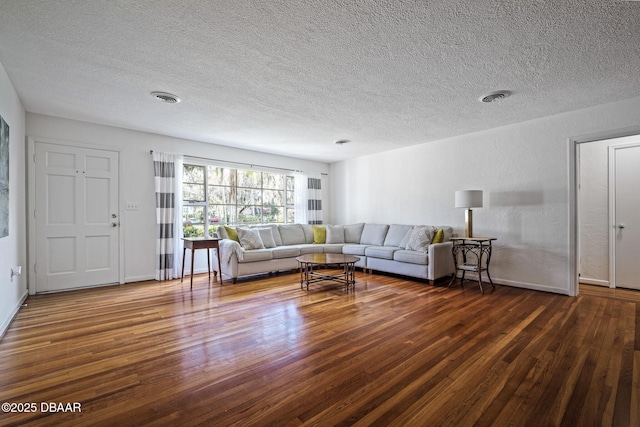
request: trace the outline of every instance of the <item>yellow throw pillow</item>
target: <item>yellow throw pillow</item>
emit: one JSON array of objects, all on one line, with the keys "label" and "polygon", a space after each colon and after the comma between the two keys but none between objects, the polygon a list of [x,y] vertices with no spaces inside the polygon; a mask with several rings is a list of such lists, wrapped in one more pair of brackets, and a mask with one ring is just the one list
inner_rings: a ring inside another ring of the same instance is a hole
[{"label": "yellow throw pillow", "polygon": [[444,230],[442,229],[437,229],[437,230],[433,238],[431,243],[434,244],[439,243],[443,243],[444,239]]},{"label": "yellow throw pillow", "polygon": [[228,237],[230,240],[234,240],[239,243],[240,243],[240,240],[236,229],[232,227],[224,226],[226,232]]},{"label": "yellow throw pillow", "polygon": [[314,240],[313,241],[314,244],[322,244],[326,243],[326,227],[324,226],[312,225],[313,231]]}]

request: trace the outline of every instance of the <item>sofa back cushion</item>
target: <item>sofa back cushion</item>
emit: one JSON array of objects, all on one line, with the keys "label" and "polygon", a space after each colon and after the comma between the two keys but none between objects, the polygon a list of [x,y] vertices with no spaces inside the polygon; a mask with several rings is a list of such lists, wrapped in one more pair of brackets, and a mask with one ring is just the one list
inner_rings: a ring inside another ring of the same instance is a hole
[{"label": "sofa back cushion", "polygon": [[310,244],[314,243],[314,234],[313,225],[309,224],[301,224],[305,237],[305,243]]},{"label": "sofa back cushion", "polygon": [[382,246],[384,242],[389,226],[388,224],[375,224],[365,223],[360,240],[360,244],[367,244],[371,245]]},{"label": "sofa back cushion", "polygon": [[413,229],[413,225],[406,225],[390,224],[387,234],[384,241],[384,246],[402,247],[406,247],[407,242],[412,229]]},{"label": "sofa back cushion", "polygon": [[344,233],[345,243],[359,244],[361,240],[361,236],[364,228],[365,223],[356,223],[358,224],[346,225],[344,227]]},{"label": "sofa back cushion", "polygon": [[345,243],[345,227],[338,225],[326,225],[326,244],[341,244]]},{"label": "sofa back cushion", "polygon": [[279,225],[279,230],[282,241],[282,245],[288,245],[305,244],[306,242],[305,234],[303,228],[301,224],[288,224],[286,225]]}]

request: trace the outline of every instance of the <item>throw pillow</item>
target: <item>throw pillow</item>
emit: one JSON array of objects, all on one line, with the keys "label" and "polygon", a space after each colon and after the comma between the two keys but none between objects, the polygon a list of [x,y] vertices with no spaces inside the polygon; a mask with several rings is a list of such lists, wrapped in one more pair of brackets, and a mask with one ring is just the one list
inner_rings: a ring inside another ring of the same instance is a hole
[{"label": "throw pillow", "polygon": [[431,243],[434,244],[439,243],[443,243],[444,239],[444,230],[442,229],[437,229]]},{"label": "throw pillow", "polygon": [[326,244],[345,244],[345,232],[343,226],[338,226],[326,225]]},{"label": "throw pillow", "polygon": [[228,237],[230,240],[234,240],[239,243],[240,243],[240,240],[238,234],[237,229],[232,227],[224,226],[224,228]]},{"label": "throw pillow", "polygon": [[313,230],[314,238],[313,243],[316,244],[324,244],[326,241],[326,227],[323,226],[313,225]]},{"label": "throw pillow", "polygon": [[246,250],[259,249],[263,249],[265,248],[258,231],[254,229],[237,228],[238,238],[239,236],[241,246]]},{"label": "throw pillow", "polygon": [[410,237],[407,245],[405,250],[412,250],[420,252],[427,253],[428,251],[428,247],[432,240],[435,232],[435,227],[429,226],[416,226],[413,230]]},{"label": "throw pillow", "polygon": [[256,228],[256,229],[259,233],[260,237],[265,248],[271,248],[276,247],[276,243],[274,238],[272,229],[270,228]]}]

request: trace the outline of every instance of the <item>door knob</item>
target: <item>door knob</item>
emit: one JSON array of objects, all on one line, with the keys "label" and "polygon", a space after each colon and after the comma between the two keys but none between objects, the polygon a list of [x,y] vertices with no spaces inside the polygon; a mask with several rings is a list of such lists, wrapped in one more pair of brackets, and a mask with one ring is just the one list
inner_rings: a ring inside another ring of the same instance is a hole
[{"label": "door knob", "polygon": [[117,227],[118,225],[118,224],[114,222],[110,225],[113,227]]},{"label": "door knob", "polygon": [[618,225],[619,230],[620,229],[624,229],[625,227],[625,225],[621,223],[621,224]]}]

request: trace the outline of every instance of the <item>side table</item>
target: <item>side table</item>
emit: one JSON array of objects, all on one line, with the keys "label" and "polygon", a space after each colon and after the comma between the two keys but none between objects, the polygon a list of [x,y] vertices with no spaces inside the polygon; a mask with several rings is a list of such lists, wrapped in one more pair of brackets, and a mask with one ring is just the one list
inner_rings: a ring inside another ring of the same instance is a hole
[{"label": "side table", "polygon": [[[211,278],[210,255],[210,249],[216,249],[218,264],[218,271],[220,271],[220,282],[222,285],[221,259],[220,255],[219,240],[218,238],[194,237],[196,238],[182,238],[184,246],[183,248],[182,269],[181,283],[183,281],[184,275],[184,271],[185,257],[187,249],[191,249],[191,280],[190,284],[191,290],[193,284],[194,254],[196,249],[207,249],[207,256],[209,279]],[[217,276],[217,272],[214,271],[214,276]]]},{"label": "side table", "polygon": [[[485,271],[491,285],[495,290],[495,286],[491,278],[489,271],[489,266],[491,258],[492,246],[492,241],[497,240],[496,238],[488,237],[451,237],[453,243],[452,252],[455,268],[455,272],[448,286],[452,285],[457,275],[457,271],[462,271],[461,284],[464,280],[466,271],[474,272],[478,274],[478,282],[482,294],[484,294],[482,278],[482,272]],[[459,257],[458,253],[462,255],[462,264],[459,263]],[[472,255],[471,259],[467,259],[469,255]]]}]

